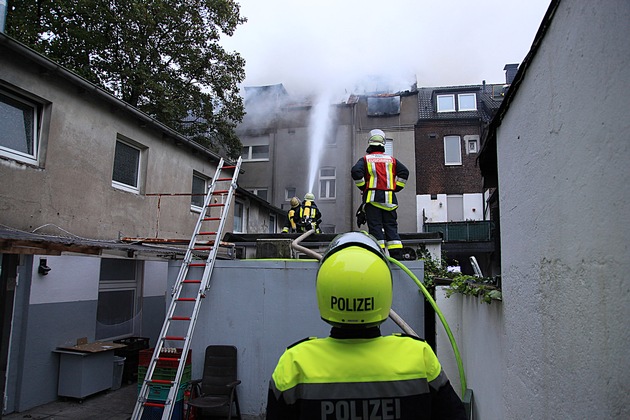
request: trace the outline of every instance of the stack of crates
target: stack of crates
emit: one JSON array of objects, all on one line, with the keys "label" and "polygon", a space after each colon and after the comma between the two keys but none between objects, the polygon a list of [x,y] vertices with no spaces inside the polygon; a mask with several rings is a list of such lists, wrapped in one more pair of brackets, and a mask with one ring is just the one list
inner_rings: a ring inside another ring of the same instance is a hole
[{"label": "stack of crates", "polygon": [[[189,350],[186,358],[184,370],[177,394],[172,416],[172,420],[179,420],[183,419],[184,394],[191,380],[192,371],[191,356],[191,350]],[[153,373],[152,379],[169,380],[174,380],[178,367],[178,362],[159,360]],[[139,351],[138,378],[138,394],[139,394],[147,373],[148,367],[153,356],[154,349],[148,349]],[[169,385],[151,384],[149,390],[148,401],[152,402],[165,403],[171,388]],[[153,407],[144,407],[142,420],[146,420],[161,419],[163,408]],[[163,348],[159,357],[181,358],[182,349],[178,348]]]}]

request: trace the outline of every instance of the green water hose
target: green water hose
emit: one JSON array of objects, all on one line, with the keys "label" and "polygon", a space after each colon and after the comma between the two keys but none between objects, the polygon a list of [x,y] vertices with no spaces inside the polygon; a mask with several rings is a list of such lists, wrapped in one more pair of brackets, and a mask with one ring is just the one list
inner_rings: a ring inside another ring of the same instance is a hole
[{"label": "green water hose", "polygon": [[397,260],[391,257],[388,257],[389,261],[401,268],[404,272],[408,274],[412,280],[416,283],[422,292],[426,299],[431,305],[441,321],[444,328],[448,336],[457,362],[462,390],[462,398],[466,393],[467,387],[464,369],[460,354],[456,342],[448,324],[445,318],[433,298],[420,280],[404,265]]}]

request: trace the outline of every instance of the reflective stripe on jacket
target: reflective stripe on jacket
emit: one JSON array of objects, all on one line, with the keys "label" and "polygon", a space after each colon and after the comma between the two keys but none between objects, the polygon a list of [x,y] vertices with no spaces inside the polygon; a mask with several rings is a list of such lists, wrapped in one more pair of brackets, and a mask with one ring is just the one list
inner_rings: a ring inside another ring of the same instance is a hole
[{"label": "reflective stripe on jacket", "polygon": [[[270,386],[267,411],[269,420],[283,419],[434,419],[436,413],[441,411],[442,407],[451,403],[452,388],[436,356],[428,344],[418,339],[407,336],[393,335],[383,337],[351,339],[322,338],[304,341],[286,350],[280,359],[270,381]],[[465,418],[456,415],[447,418]],[[461,409],[455,405],[453,409]]]}]

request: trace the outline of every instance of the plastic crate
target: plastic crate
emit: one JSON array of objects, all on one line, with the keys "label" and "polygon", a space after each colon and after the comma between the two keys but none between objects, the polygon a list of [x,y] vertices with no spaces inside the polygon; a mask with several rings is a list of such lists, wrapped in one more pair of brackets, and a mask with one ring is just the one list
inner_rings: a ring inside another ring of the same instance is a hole
[{"label": "plastic crate", "polygon": [[[139,366],[149,366],[152,357],[155,349],[148,349],[146,350],[141,350],[139,353]],[[178,368],[178,361],[158,360],[157,367],[166,368]],[[160,357],[181,358],[182,353],[182,349],[176,348],[175,353],[171,353],[163,351],[160,353]],[[185,363],[186,365],[191,364],[191,354],[192,350],[189,348]]]},{"label": "plastic crate", "polygon": [[[177,368],[164,368],[156,367],[153,373],[152,379],[173,380],[177,371]],[[189,382],[191,379],[192,365],[187,365],[184,369],[181,382]],[[148,367],[144,366],[138,366],[138,383],[142,383],[145,379]]]},{"label": "plastic crate", "polygon": [[[164,409],[160,407],[146,407],[145,405],[141,419],[142,420],[161,420]],[[183,400],[181,400],[176,402],[174,406],[172,415],[170,420],[182,420],[184,416],[183,404]],[[157,402],[161,403],[164,401],[149,401],[152,402]]]},{"label": "plastic crate", "polygon": [[[147,398],[150,401],[160,402],[162,403],[167,400],[168,395],[171,388],[172,387],[168,385],[154,384],[149,385],[149,392]],[[176,397],[176,401],[183,400],[185,391],[188,387],[188,382],[180,384]],[[140,394],[142,384],[138,384],[138,394]]]}]

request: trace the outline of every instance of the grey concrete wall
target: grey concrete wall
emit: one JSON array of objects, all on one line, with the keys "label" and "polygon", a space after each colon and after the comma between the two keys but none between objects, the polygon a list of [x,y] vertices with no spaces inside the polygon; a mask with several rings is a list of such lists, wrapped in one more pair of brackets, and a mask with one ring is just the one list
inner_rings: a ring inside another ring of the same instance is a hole
[{"label": "grey concrete wall", "polygon": [[[463,348],[474,349],[474,363],[468,363],[468,377],[476,397],[475,419],[630,419],[630,407],[627,402],[630,359],[628,355],[630,306],[627,275],[630,270],[627,247],[630,230],[630,204],[628,125],[630,62],[630,3],[624,0],[577,2],[563,0],[498,131],[498,159],[501,223],[503,303],[489,307],[462,302]],[[480,326],[470,329],[471,322]],[[483,340],[474,334],[483,334]]]},{"label": "grey concrete wall", "polygon": [[[205,347],[210,344],[234,344],[239,350],[239,376],[242,381],[238,391],[243,414],[259,416],[264,413],[269,379],[279,357],[287,346],[308,336],[327,337],[330,327],[319,318],[316,300],[315,285],[317,262],[312,261],[285,260],[281,261],[248,260],[244,261],[217,261],[212,279],[212,286],[202,306],[192,343],[193,365],[193,377],[201,377]],[[394,310],[422,337],[424,329],[423,300],[416,285],[402,270],[394,268]],[[423,279],[423,265],[421,261],[404,262],[418,278]],[[382,326],[383,333],[400,332],[400,328],[388,319]],[[169,278],[171,284],[175,278]]]}]

